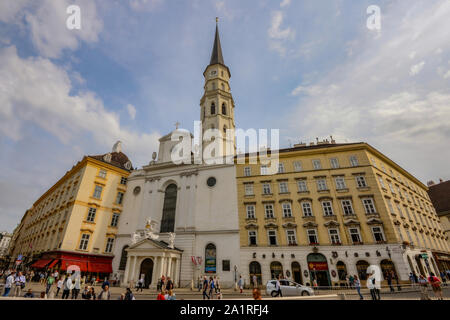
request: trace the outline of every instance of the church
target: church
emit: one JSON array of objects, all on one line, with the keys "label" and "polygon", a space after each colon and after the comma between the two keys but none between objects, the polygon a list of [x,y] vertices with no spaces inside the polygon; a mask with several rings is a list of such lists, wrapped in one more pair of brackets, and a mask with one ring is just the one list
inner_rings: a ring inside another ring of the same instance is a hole
[{"label": "church", "polygon": [[[141,169],[132,172],[128,179],[127,192],[124,201],[124,209],[119,223],[114,252],[113,272],[123,285],[129,285],[144,277],[145,288],[155,288],[159,278],[163,275],[172,279],[176,287],[189,287],[201,276],[216,276],[223,287],[230,287],[234,284],[239,273],[239,253],[240,248],[235,165],[227,163],[208,165],[204,163],[176,164],[172,161],[172,152],[178,141],[172,141],[172,136],[191,135],[177,126],[176,130],[160,138],[159,152],[153,154],[153,160]],[[230,90],[229,80],[231,76],[229,68],[225,65],[219,35],[217,24],[214,43],[210,62],[203,74],[205,79],[204,94],[200,102],[200,118],[203,132],[209,129],[228,131],[235,129],[234,114],[234,102]],[[230,143],[228,134],[223,143]],[[208,143],[202,143],[202,149]]]}]

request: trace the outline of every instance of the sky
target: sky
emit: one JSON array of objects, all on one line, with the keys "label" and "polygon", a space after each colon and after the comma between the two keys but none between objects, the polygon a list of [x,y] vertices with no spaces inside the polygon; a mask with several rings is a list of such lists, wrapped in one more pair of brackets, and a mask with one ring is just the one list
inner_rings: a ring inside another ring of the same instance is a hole
[{"label": "sky", "polygon": [[[158,147],[158,139],[173,130],[178,120],[185,129],[193,131],[193,123],[200,118],[199,102],[203,92],[203,72],[209,62],[213,44],[216,17],[220,17],[219,26],[224,59],[231,71],[231,88],[235,104],[235,125],[242,129],[255,128],[280,129],[280,147],[332,137],[340,143],[366,141],[424,182],[450,179],[450,40],[450,0],[383,1],[323,0],[196,0],[184,1],[162,0],[0,0],[0,189],[0,230],[12,231],[28,208],[85,155],[109,153],[116,140],[122,140],[123,150],[137,167],[147,164]],[[77,5],[81,10],[81,29],[69,30],[66,25],[69,5]],[[368,28],[367,21],[372,15],[366,11],[371,4],[380,7],[380,29]]]}]

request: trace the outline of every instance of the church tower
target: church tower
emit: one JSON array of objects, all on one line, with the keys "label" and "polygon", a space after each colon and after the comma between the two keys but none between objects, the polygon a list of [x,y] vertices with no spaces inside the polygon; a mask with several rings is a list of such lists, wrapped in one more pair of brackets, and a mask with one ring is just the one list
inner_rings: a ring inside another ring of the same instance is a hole
[{"label": "church tower", "polygon": [[[225,151],[227,143],[231,146],[232,150],[235,150],[235,140],[234,101],[231,92],[229,81],[231,76],[229,68],[225,64],[223,57],[218,28],[218,18],[216,18],[216,29],[213,49],[210,62],[203,74],[205,79],[204,90],[204,94],[200,101],[201,111],[201,116],[203,135],[207,129],[218,129],[222,134],[223,147]],[[231,139],[227,139],[226,130],[232,130]],[[208,144],[206,143],[203,148]]]}]

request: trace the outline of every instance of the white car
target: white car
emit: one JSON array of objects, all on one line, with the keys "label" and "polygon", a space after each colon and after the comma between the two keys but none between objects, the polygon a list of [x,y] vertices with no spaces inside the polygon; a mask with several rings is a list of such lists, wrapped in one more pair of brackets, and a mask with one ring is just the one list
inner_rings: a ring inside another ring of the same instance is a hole
[{"label": "white car", "polygon": [[[281,288],[282,296],[307,296],[314,295],[314,292],[312,288],[287,280],[280,280],[280,284]],[[266,293],[273,297],[277,295],[276,286],[276,280],[272,280],[267,282],[266,287]]]}]

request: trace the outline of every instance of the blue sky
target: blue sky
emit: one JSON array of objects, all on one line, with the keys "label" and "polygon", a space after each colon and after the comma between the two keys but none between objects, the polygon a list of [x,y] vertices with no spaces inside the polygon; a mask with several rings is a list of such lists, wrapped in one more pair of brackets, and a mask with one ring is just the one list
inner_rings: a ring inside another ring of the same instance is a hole
[{"label": "blue sky", "polygon": [[[186,129],[193,130],[193,121],[199,119],[199,101],[203,92],[203,72],[209,61],[212,48],[216,16],[220,17],[220,32],[224,58],[232,73],[231,88],[236,105],[235,114],[237,126],[241,128],[280,128],[282,148],[301,141],[308,142],[331,135],[339,142],[365,141],[376,147],[424,182],[430,179],[450,178],[448,139],[450,135],[450,43],[448,39],[450,2],[444,0],[388,1],[226,0],[194,0],[190,1],[148,0],[103,1],[99,0],[5,0],[0,3],[0,164],[0,229],[12,231],[22,215],[40,195],[86,154],[108,153],[116,139],[123,141],[123,148],[137,167],[148,163],[153,151],[157,151],[157,138],[173,130],[176,120]],[[66,9],[71,3],[81,7],[81,30],[68,30],[65,24],[67,17]],[[381,8],[381,31],[366,28],[367,6],[376,4]]]}]

